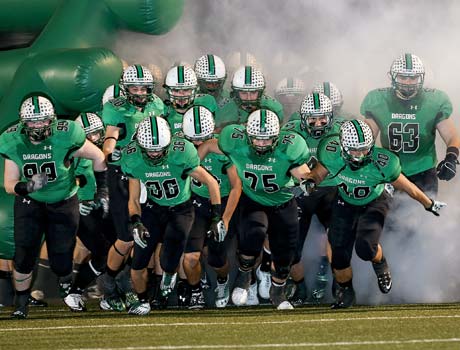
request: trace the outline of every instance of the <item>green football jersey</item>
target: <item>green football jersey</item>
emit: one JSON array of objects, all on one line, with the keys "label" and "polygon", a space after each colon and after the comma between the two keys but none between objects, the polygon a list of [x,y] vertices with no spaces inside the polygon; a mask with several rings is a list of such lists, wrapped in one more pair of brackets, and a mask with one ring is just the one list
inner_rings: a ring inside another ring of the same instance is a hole
[{"label": "green football jersey", "polygon": [[152,165],[146,162],[140,149],[134,141],[131,145],[124,150],[121,162],[122,170],[129,177],[138,179],[145,184],[148,198],[162,206],[174,206],[185,202],[191,198],[191,179],[188,175],[194,171],[200,164],[200,159],[196,149],[193,144],[183,138],[173,137],[167,151],[167,155],[161,163],[156,165]]},{"label": "green football jersey", "polygon": [[[102,119],[105,126],[111,125],[120,128],[120,133],[115,147],[122,149],[127,146],[130,142],[134,140],[134,136],[138,125],[144,118],[151,116],[161,116],[164,112],[164,105],[160,98],[153,94],[154,100],[148,103],[142,111],[140,111],[134,106],[127,101],[126,97],[122,96],[108,102],[104,104],[102,114]],[[118,165],[120,161],[113,163]]]},{"label": "green football jersey", "polygon": [[[235,101],[232,98],[225,107],[225,111],[222,111],[218,121],[221,126],[232,124],[245,124],[247,120],[250,113],[243,109],[238,107]],[[262,95],[259,109],[267,109],[277,114],[281,123],[284,118],[284,114],[282,105],[278,101],[271,97],[267,95]]]},{"label": "green football jersey", "polygon": [[391,152],[385,149],[378,147],[374,147],[370,162],[357,169],[352,169],[345,161],[341,155],[341,149],[338,135],[332,135],[323,139],[318,146],[318,160],[329,172],[329,177],[335,180],[341,197],[348,203],[353,205],[362,206],[371,202],[380,196],[383,192],[385,183],[390,183],[396,180],[401,173],[401,168],[399,158]]},{"label": "green football jersey", "polygon": [[377,124],[380,130],[380,139],[382,147],[391,150],[399,155],[403,172],[407,177],[435,167],[437,162],[435,143],[436,131],[436,125],[441,121],[450,117],[452,110],[452,105],[449,98],[444,92],[433,89],[424,89],[414,98],[408,101],[404,101],[396,97],[392,88],[374,90],[368,93],[361,105],[361,113],[364,117],[373,119]]},{"label": "green football jersey", "polygon": [[[201,162],[201,166],[207,170],[217,181],[220,189],[221,197],[225,197],[229,195],[231,187],[228,177],[227,173],[227,169],[233,165],[230,160],[227,156],[213,153],[209,153]],[[209,198],[209,191],[207,187],[196,180],[192,178],[192,191],[198,195],[202,197]],[[217,134],[215,137],[218,138]]]},{"label": "green football jersey", "polygon": [[93,163],[91,160],[82,158],[75,158],[75,176],[84,176],[87,182],[84,187],[79,187],[77,194],[80,201],[88,201],[93,200],[95,195],[96,189],[96,182],[93,167]]},{"label": "green football jersey", "polygon": [[[164,116],[168,122],[171,130],[172,135],[176,135],[181,136],[182,132],[183,114],[179,113],[173,107],[170,101],[165,101],[165,111]],[[197,94],[194,101],[193,106],[202,106],[210,110],[214,114],[217,109],[217,104],[213,96],[206,94]]]},{"label": "green football jersey", "polygon": [[[330,130],[320,138],[313,138],[306,130],[302,129],[300,120],[289,121],[285,126],[283,126],[282,130],[291,131],[295,132],[301,135],[304,140],[305,140],[310,152],[311,157],[307,163],[311,170],[316,166],[318,160],[317,151],[318,145],[322,139],[329,135],[338,134],[339,132],[342,121],[335,121],[332,126]],[[336,184],[334,179],[330,179],[329,176],[323,180],[319,186],[335,186]]]},{"label": "green football jersey", "polygon": [[34,174],[46,172],[48,176],[48,184],[43,188],[28,195],[39,202],[54,203],[61,201],[70,197],[76,193],[78,189],[75,178],[75,168],[72,164],[72,157],[73,153],[83,146],[86,139],[85,134],[82,128],[78,123],[68,120],[58,120],[53,127],[52,131],[52,135],[39,144],[35,145],[30,142],[22,131],[20,124],[16,124],[5,131],[0,137],[0,154],[4,157],[10,159],[18,165],[20,171],[21,177],[20,181],[28,181]]},{"label": "green football jersey", "polygon": [[222,131],[219,138],[219,147],[230,159],[236,168],[243,185],[243,192],[249,197],[256,202],[266,206],[277,206],[285,203],[291,199],[293,195],[288,187],[292,186],[292,177],[289,170],[306,163],[310,157],[310,153],[306,144],[301,136],[293,132],[281,132],[279,138],[278,144],[274,151],[268,154],[261,156],[257,155],[253,148],[250,144],[244,126],[234,124],[225,127]]}]

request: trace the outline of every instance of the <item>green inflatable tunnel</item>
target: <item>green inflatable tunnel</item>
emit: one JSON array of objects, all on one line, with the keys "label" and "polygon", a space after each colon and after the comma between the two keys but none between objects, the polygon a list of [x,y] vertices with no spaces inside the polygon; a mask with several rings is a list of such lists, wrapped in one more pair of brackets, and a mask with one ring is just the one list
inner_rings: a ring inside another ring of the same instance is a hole
[{"label": "green inflatable tunnel", "polygon": [[[106,87],[117,82],[122,72],[122,62],[110,49],[115,42],[117,31],[123,29],[155,35],[163,34],[172,29],[182,15],[184,0],[17,0],[7,0],[2,6],[0,13],[0,33],[34,33],[38,36],[29,47],[4,51],[0,51],[0,131],[3,132],[8,126],[17,122],[19,106],[24,96],[33,92],[40,92],[52,97],[58,115],[72,116],[84,111],[94,111],[99,109],[102,95]],[[0,259],[11,259],[14,253],[13,234],[13,196],[7,195],[3,187],[3,159],[0,163],[0,250]]]}]

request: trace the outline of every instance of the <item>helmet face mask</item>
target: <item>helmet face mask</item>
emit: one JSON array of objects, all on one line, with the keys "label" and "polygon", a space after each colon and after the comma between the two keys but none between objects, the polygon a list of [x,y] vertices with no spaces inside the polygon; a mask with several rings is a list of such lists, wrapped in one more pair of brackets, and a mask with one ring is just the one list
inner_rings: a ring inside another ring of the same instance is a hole
[{"label": "helmet face mask", "polygon": [[209,54],[200,57],[195,63],[195,71],[197,78],[200,92],[205,93],[218,97],[221,93],[224,84],[226,79],[226,70],[225,65],[221,58],[215,55]]},{"label": "helmet face mask", "polygon": [[97,114],[93,113],[82,113],[75,119],[82,127],[86,134],[86,138],[97,146],[101,148],[105,139],[105,129],[103,123],[101,119]]},{"label": "helmet face mask", "polygon": [[313,93],[306,96],[302,102],[300,110],[301,120],[301,127],[305,130],[314,138],[319,138],[328,132],[332,126],[333,122],[333,117],[332,104],[329,98],[325,95],[321,93]]},{"label": "helmet face mask", "polygon": [[122,82],[123,89],[128,101],[133,105],[137,107],[142,108],[149,102],[153,100],[154,80],[152,75],[149,70],[145,67],[140,65],[132,65],[125,69],[123,73]]},{"label": "helmet face mask", "polygon": [[358,120],[351,120],[343,123],[340,129],[340,143],[342,151],[342,156],[346,162],[354,169],[361,167],[371,162],[374,145],[374,140],[372,131],[368,125],[364,121]]},{"label": "helmet face mask", "polygon": [[183,117],[183,122],[182,127],[185,138],[195,144],[199,142],[205,141],[212,138],[214,131],[215,127],[214,118],[212,112],[206,108],[202,106],[194,106],[186,111]]},{"label": "helmet face mask", "polygon": [[278,116],[273,111],[263,109],[261,110],[256,110],[249,115],[246,130],[250,146],[254,149],[255,153],[260,156],[265,155],[274,151],[278,143],[280,129]]},{"label": "helmet face mask", "polygon": [[136,134],[136,141],[142,153],[142,155],[147,164],[154,166],[162,163],[166,158],[171,140],[171,134],[169,126],[166,120],[161,117],[156,117],[152,116],[144,119],[139,125]]},{"label": "helmet face mask", "polygon": [[20,110],[20,121],[23,131],[32,142],[41,142],[43,141],[52,135],[52,130],[57,120],[53,105],[50,100],[42,96],[33,96],[26,99],[22,104]]},{"label": "helmet face mask", "polygon": [[171,68],[167,73],[164,86],[166,90],[169,100],[176,111],[183,114],[188,108],[192,106],[195,98],[196,90],[198,85],[196,75],[192,68],[187,65],[181,65]]},{"label": "helmet face mask", "polygon": [[237,105],[241,108],[248,112],[252,112],[260,107],[260,103],[265,87],[265,80],[261,71],[251,66],[246,66],[238,69],[235,73],[232,80],[232,95]]},{"label": "helmet face mask", "polygon": [[402,100],[409,100],[415,97],[420,92],[423,87],[425,74],[425,70],[422,62],[419,57],[412,54],[404,54],[399,57],[393,62],[389,73],[392,83],[392,87],[397,97]]}]

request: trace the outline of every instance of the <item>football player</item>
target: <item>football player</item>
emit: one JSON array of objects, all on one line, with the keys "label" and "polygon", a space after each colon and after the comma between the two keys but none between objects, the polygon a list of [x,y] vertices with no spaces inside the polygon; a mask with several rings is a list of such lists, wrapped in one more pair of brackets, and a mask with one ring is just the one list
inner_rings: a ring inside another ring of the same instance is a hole
[{"label": "football player", "polygon": [[388,293],[392,287],[392,280],[389,266],[379,242],[386,216],[389,209],[390,196],[384,189],[386,183],[390,183],[397,189],[405,192],[411,197],[421,203],[425,209],[437,215],[446,204],[430,198],[402,174],[399,158],[390,151],[374,145],[374,139],[371,128],[362,120],[345,121],[341,126],[339,135],[331,135],[319,143],[317,153],[319,161],[301,185],[309,195],[325,178],[335,179],[338,189],[332,207],[332,219],[329,226],[328,238],[332,251],[332,266],[337,286],[335,294],[336,301],[331,308],[348,308],[355,304],[355,294],[352,282],[352,271],[350,263],[354,246],[357,255],[363,260],[371,262],[376,275],[379,289],[383,293]]}]

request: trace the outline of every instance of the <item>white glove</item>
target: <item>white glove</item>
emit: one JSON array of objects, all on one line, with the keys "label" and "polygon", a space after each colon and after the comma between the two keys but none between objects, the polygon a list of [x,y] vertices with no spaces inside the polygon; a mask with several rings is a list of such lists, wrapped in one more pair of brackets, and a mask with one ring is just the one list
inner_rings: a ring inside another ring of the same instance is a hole
[{"label": "white glove", "polygon": [[391,196],[389,197],[393,197],[394,195],[394,187],[393,185],[389,183],[385,183],[384,188],[386,192]]},{"label": "white glove", "polygon": [[46,186],[48,182],[48,178],[46,173],[38,173],[33,175],[31,179],[27,182],[27,191],[30,193],[37,191],[41,189]]},{"label": "white glove", "polygon": [[299,186],[302,190],[303,191],[305,196],[308,196],[316,190],[316,184],[314,180],[312,179],[307,179],[300,182]]},{"label": "white glove", "polygon": [[81,216],[89,216],[94,208],[94,203],[92,203],[87,201],[83,201],[79,203],[79,211]]},{"label": "white glove", "polygon": [[218,222],[213,221],[207,233],[209,237],[212,237],[215,241],[220,243],[224,241],[227,234],[227,231],[224,223],[223,220],[216,221]]},{"label": "white glove", "polygon": [[443,208],[447,206],[447,203],[442,202],[431,199],[432,203],[430,207],[424,209],[431,212],[436,216],[440,216],[439,211]]},{"label": "white glove", "polygon": [[150,235],[147,229],[141,222],[136,222],[138,223],[133,224],[132,234],[135,242],[139,247],[143,249],[147,247],[147,242],[145,238],[149,238],[151,236]]}]

